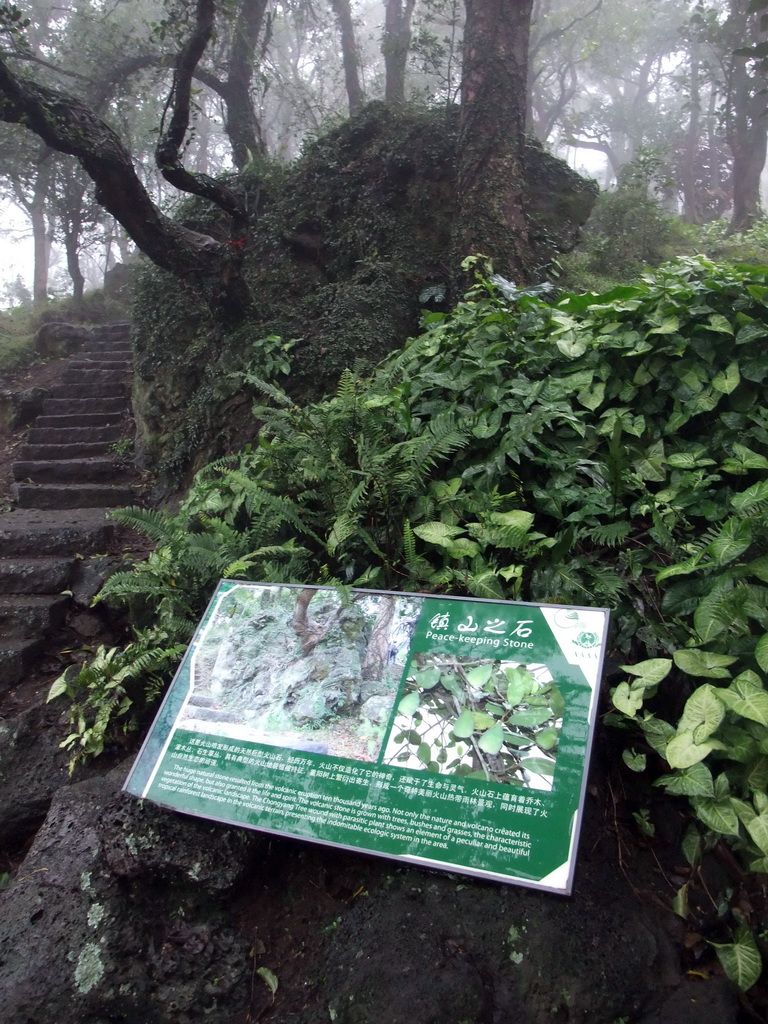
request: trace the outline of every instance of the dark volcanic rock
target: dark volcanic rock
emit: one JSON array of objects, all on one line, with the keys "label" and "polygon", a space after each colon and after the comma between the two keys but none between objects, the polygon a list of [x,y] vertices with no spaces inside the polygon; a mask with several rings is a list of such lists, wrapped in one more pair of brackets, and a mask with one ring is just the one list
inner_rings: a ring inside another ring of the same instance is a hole
[{"label": "dark volcanic rock", "polygon": [[[606,1024],[621,1020],[655,1024],[690,1024],[702,1009],[694,989],[685,981],[660,913],[650,911],[616,867],[615,850],[596,805],[585,831],[575,893],[571,899],[471,879],[191,819],[118,793],[126,769],[123,765],[109,775],[59,790],[45,823],[11,886],[0,895],[0,1018],[7,1024],[101,1024],[105,1021],[150,1024],[260,1020],[291,1024],[545,1024],[555,1021]],[[736,1003],[729,989],[716,985],[717,1024],[736,1022]],[[258,971],[266,966],[280,982],[274,1001]]]},{"label": "dark volcanic rock", "polygon": [[60,700],[54,704],[34,707],[14,718],[0,722],[0,844],[7,850],[19,847],[39,829],[44,820],[55,791],[68,782],[68,754],[59,747],[65,732],[66,713]]},{"label": "dark volcanic rock", "polygon": [[[243,832],[186,819],[120,795],[118,789],[127,769],[121,767],[109,775],[58,791],[46,823],[34,842],[16,882],[4,893],[0,927],[0,1018],[7,1024],[95,1024],[104,1020],[129,1022],[231,1020],[241,1012],[247,995],[248,945],[222,918],[217,899],[231,887],[247,865],[249,850],[259,840]],[[227,1017],[215,1013],[222,999],[227,1005]]]}]

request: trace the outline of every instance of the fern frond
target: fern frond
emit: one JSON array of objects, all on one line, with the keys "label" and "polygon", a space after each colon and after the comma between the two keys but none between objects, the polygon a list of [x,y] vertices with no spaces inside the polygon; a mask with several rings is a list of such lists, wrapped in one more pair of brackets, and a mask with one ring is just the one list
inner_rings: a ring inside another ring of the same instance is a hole
[{"label": "fern frond", "polygon": [[580,537],[589,539],[599,546],[613,548],[618,546],[632,533],[632,524],[625,521],[619,521],[614,523],[602,524],[579,531]]},{"label": "fern frond", "polygon": [[113,519],[121,525],[138,530],[143,533],[157,545],[168,543],[178,535],[178,522],[167,512],[154,509],[147,509],[136,506],[129,506],[124,508],[112,510],[110,514]]}]

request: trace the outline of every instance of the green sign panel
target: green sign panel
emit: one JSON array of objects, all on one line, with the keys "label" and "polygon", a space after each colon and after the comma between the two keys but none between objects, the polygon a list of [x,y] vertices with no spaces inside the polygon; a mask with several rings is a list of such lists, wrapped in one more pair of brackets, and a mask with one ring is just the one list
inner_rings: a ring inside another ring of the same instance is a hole
[{"label": "green sign panel", "polygon": [[606,610],[382,592],[221,581],[126,782],[126,791],[181,811],[224,822],[560,893],[570,892],[608,619]]}]

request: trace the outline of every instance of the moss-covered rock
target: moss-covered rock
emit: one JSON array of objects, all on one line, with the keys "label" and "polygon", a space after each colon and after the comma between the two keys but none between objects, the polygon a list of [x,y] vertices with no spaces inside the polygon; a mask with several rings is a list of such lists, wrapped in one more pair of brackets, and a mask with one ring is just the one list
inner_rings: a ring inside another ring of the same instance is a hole
[{"label": "moss-covered rock", "polygon": [[[345,366],[364,371],[415,332],[423,304],[447,293],[453,269],[450,264],[455,196],[457,111],[399,110],[374,102],[359,115],[308,145],[304,154],[290,169],[262,167],[241,178],[253,215],[245,269],[257,309],[251,321],[232,332],[214,321],[199,297],[170,275],[153,267],[145,270],[136,289],[136,404],[140,456],[169,486],[178,485],[206,460],[252,438],[255,428],[239,373],[250,367],[258,375],[270,373],[260,356],[259,340],[271,335],[293,340],[290,391],[300,399],[317,397],[333,387]],[[570,249],[590,211],[597,189],[531,142],[526,153],[530,231],[541,276],[556,252]],[[223,238],[221,214],[197,199],[182,204],[179,216],[191,227]]]}]

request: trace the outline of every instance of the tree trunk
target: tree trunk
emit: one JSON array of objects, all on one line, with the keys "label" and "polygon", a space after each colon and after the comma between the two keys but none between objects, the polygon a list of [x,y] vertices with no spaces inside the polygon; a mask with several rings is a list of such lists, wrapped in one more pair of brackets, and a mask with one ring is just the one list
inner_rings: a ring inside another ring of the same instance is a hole
[{"label": "tree trunk", "polygon": [[360,79],[360,64],[350,4],[350,0],[329,0],[339,26],[343,66],[350,116],[357,114],[362,108],[364,101],[363,91]]},{"label": "tree trunk", "polygon": [[519,283],[529,281],[534,269],[524,210],[525,179],[523,162],[528,48],[532,0],[466,0],[467,15],[464,36],[464,70],[462,83],[457,192],[458,206],[454,251],[458,261],[473,253],[482,253],[492,258],[495,270]]},{"label": "tree trunk", "polygon": [[689,81],[690,99],[690,110],[687,130],[681,179],[683,198],[683,220],[691,224],[701,224],[703,219],[701,213],[698,192],[699,169],[698,165],[700,142],[701,106],[699,82],[700,72],[698,43],[694,38],[690,48],[690,77]]},{"label": "tree trunk", "polygon": [[224,88],[224,96],[226,105],[225,130],[231,143],[234,164],[241,171],[254,157],[265,153],[265,147],[261,132],[261,128],[254,109],[251,87],[256,60],[256,46],[262,27],[268,0],[242,0],[234,26],[234,36],[230,55],[228,76]]},{"label": "tree trunk", "polygon": [[405,90],[406,68],[411,39],[411,24],[415,0],[385,0],[385,22],[382,46],[385,68],[385,101],[399,105],[405,104]]},{"label": "tree trunk", "polygon": [[381,597],[378,613],[362,662],[362,678],[366,680],[381,679],[388,660],[389,650],[388,642],[395,610],[395,597]]},{"label": "tree trunk", "polygon": [[[733,56],[728,99],[728,141],[733,157],[732,181],[733,185],[733,211],[729,233],[744,231],[752,227],[762,214],[760,199],[760,177],[765,164],[768,138],[768,119],[765,108],[764,83],[752,65],[751,58],[736,52]],[[768,36],[760,27],[760,15],[749,14],[750,0],[731,0],[730,8],[733,27],[741,46],[763,43]]]},{"label": "tree trunk", "polygon": [[79,262],[79,231],[65,231],[64,236],[64,242],[68,272],[72,282],[72,297],[76,308],[82,304],[85,282]]},{"label": "tree trunk", "polygon": [[47,236],[46,207],[52,174],[52,155],[47,147],[42,147],[32,199],[28,209],[32,226],[34,259],[33,272],[33,303],[44,304],[48,299],[48,282],[50,249]]}]

